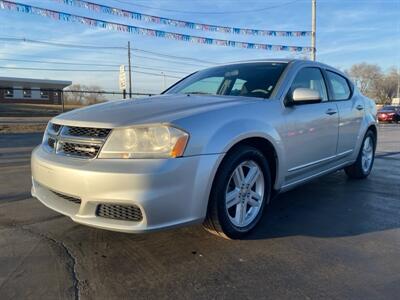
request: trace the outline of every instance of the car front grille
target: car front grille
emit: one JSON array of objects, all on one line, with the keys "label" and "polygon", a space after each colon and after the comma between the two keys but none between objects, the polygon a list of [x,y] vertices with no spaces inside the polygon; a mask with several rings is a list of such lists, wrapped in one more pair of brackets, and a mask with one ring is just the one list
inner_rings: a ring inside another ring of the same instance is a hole
[{"label": "car front grille", "polygon": [[107,218],[119,220],[130,221],[140,222],[143,218],[142,213],[139,207],[135,205],[126,205],[106,204],[99,204],[96,211],[96,216]]},{"label": "car front grille", "polygon": [[55,148],[55,146],[56,140],[53,138],[48,138],[47,142],[49,147],[53,149]]},{"label": "car front grille", "polygon": [[103,128],[80,127],[70,126],[65,126],[52,123],[48,128],[47,134],[48,136],[44,146],[49,150],[53,151],[57,154],[62,155],[85,159],[91,159],[96,158],[107,137],[111,131],[111,129]]},{"label": "car front grille", "polygon": [[98,145],[91,145],[74,143],[66,142],[61,142],[60,145],[60,151],[65,154],[71,156],[73,156],[85,158],[95,158],[100,150],[100,146]]},{"label": "car front grille", "polygon": [[61,198],[63,198],[63,199],[73,203],[78,204],[80,205],[81,203],[81,199],[80,199],[76,197],[69,196],[64,194],[53,191],[51,191],[52,193]]},{"label": "car front grille", "polygon": [[79,137],[101,138],[106,138],[111,130],[112,129],[97,128],[77,127],[64,126],[63,130],[67,135]]},{"label": "car front grille", "polygon": [[58,133],[61,127],[61,125],[52,123],[51,126],[51,130],[56,133]]}]

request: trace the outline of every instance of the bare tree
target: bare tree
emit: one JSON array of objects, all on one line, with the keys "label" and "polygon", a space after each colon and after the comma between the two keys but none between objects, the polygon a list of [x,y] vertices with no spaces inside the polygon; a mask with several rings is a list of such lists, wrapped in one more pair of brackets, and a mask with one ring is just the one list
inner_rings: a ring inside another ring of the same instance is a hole
[{"label": "bare tree", "polygon": [[73,84],[64,90],[64,100],[66,104],[82,105],[83,103],[86,86],[79,84]]},{"label": "bare tree", "polygon": [[64,99],[66,104],[81,105],[90,105],[106,101],[104,94],[100,93],[104,91],[98,86],[89,86],[78,84],[74,84],[67,88],[64,92]]},{"label": "bare tree", "polygon": [[393,98],[397,96],[399,79],[400,75],[394,67],[387,73],[382,76],[375,82],[373,90],[373,94],[374,94],[378,103],[383,104],[390,104]]},{"label": "bare tree", "polygon": [[101,92],[105,92],[98,86],[90,86],[87,88],[87,92],[85,95],[85,103],[86,105],[90,105],[103,102],[106,101],[106,100],[103,93],[102,95]]},{"label": "bare tree", "polygon": [[379,80],[381,80],[383,75],[381,69],[378,65],[363,63],[359,63],[361,64],[356,64],[351,67],[346,73],[350,76],[362,93],[373,98],[375,96],[374,93],[375,86]]}]

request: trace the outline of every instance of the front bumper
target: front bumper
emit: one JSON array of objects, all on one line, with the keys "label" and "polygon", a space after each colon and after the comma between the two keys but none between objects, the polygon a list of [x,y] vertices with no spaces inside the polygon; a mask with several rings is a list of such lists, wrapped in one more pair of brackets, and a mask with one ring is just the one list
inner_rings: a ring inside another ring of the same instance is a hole
[{"label": "front bumper", "polygon": [[[31,165],[32,173],[32,195],[38,199],[46,206],[69,217],[75,222],[99,228],[130,233],[142,232],[172,227],[180,225],[201,222],[206,215],[209,193],[215,172],[223,154],[204,155],[178,158],[174,159],[99,159],[87,160],[57,155],[45,151],[39,146],[32,153]],[[96,213],[99,204],[135,205],[140,208],[143,218],[139,221],[130,221],[100,217]],[[81,204],[77,204],[67,200],[59,194],[80,199]]]}]

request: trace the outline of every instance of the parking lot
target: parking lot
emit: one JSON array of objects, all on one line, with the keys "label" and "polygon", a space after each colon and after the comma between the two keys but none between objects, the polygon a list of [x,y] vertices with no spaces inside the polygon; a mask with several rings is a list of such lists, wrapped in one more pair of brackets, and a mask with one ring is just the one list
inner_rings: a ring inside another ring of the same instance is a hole
[{"label": "parking lot", "polygon": [[348,180],[343,170],[321,178],[278,197],[264,216],[260,226],[245,240],[229,241],[212,236],[198,226],[140,235],[131,235],[100,230],[79,225],[45,207],[30,196],[30,152],[41,140],[41,133],[1,134],[0,140],[0,294],[2,299],[167,299],[211,299],[215,298],[252,299],[257,298],[288,299],[298,298],[363,299],[398,299],[400,292],[400,125],[380,125],[378,150],[373,171],[367,181]]}]

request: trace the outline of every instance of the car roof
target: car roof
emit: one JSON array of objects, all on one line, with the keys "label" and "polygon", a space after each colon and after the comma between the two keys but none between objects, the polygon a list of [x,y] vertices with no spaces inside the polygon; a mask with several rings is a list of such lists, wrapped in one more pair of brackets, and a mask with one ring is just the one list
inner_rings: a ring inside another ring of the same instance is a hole
[{"label": "car roof", "polygon": [[286,63],[286,64],[291,62],[295,60],[293,59],[255,59],[251,60],[242,60],[227,62],[216,65],[219,66],[223,66],[239,64],[243,64],[262,63]]},{"label": "car roof", "polygon": [[261,59],[245,60],[235,61],[224,63],[218,64],[217,66],[231,65],[235,64],[258,63],[294,63],[312,65],[336,70],[336,68],[330,66],[323,63],[317,61],[313,61],[305,59],[300,59],[280,58],[276,58],[272,59],[268,58],[269,59]]},{"label": "car roof", "polygon": [[333,67],[317,61],[314,61],[306,59],[300,59],[280,58],[276,58],[272,59],[268,58],[269,59],[259,59],[249,60],[235,61],[227,63],[223,63],[216,66],[210,67],[211,68],[215,67],[233,65],[237,64],[266,63],[275,63],[298,64],[308,66],[313,66],[328,69],[340,74],[345,77],[348,78],[348,76],[337,68]]}]

